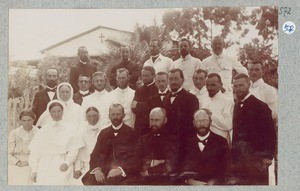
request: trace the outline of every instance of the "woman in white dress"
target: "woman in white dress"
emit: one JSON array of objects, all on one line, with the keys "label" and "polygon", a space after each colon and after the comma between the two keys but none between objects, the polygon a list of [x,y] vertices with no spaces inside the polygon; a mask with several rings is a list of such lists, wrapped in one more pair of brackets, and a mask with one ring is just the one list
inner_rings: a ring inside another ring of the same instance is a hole
[{"label": "woman in white dress", "polygon": [[75,169],[74,176],[73,176],[76,180],[75,179],[74,184],[79,185],[83,185],[81,181],[82,176],[87,172],[89,171],[89,167],[90,155],[92,152],[94,148],[97,141],[97,138],[101,130],[101,126],[99,120],[99,111],[94,107],[90,107],[85,111],[86,118],[84,122],[80,131],[80,134],[83,139],[85,146],[80,149],[76,160],[74,164],[75,164]]},{"label": "woman in white dress", "polygon": [[[73,129],[75,134],[77,132],[79,127],[80,119],[82,119],[81,108],[81,106],[77,104],[73,101],[73,89],[71,85],[69,83],[63,82],[58,85],[57,90],[57,98],[64,103],[65,107],[65,109],[63,119],[69,123]],[[43,127],[43,125],[47,123],[47,121],[51,120],[51,116],[50,118],[49,112],[45,111],[40,117],[36,125],[39,126]]]},{"label": "woman in white dress", "polygon": [[46,112],[47,111],[51,117],[52,120],[47,122],[38,132],[30,143],[29,148],[31,152],[29,159],[29,165],[32,170],[31,176],[31,180],[38,185],[69,185],[71,179],[73,175],[73,164],[76,159],[79,149],[84,146],[84,143],[80,137],[75,135],[73,131],[68,122],[63,120],[63,116],[65,111],[65,104],[58,100],[53,100],[48,103]]},{"label": "woman in white dress", "polygon": [[9,133],[8,142],[8,185],[26,185],[30,184],[30,169],[28,165],[28,159],[30,152],[28,146],[36,133],[37,133],[38,129],[37,127],[33,126],[33,123],[35,118],[35,114],[30,110],[24,110],[19,113],[19,118],[21,125],[17,128],[13,130]]}]

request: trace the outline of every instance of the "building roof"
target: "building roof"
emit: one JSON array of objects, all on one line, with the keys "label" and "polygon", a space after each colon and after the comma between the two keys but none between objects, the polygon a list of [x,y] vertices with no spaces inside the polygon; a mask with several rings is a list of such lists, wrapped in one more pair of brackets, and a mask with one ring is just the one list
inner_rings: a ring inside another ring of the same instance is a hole
[{"label": "building roof", "polygon": [[91,29],[87,31],[81,33],[72,37],[57,43],[46,48],[42,50],[40,50],[41,54],[45,53],[47,51],[63,44],[80,37],[92,32],[101,28],[117,31],[125,33],[134,34],[133,32],[117,29],[116,29],[102,26],[98,26],[96,27]]}]

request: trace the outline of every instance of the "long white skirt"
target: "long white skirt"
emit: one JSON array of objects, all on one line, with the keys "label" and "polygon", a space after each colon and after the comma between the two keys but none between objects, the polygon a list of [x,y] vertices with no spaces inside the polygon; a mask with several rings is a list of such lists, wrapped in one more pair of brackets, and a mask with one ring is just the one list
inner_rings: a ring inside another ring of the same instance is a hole
[{"label": "long white skirt", "polygon": [[37,170],[36,185],[70,185],[70,181],[73,175],[73,165],[70,165],[67,171],[64,172],[60,171],[60,167],[64,162],[65,154],[60,154],[55,155],[44,155],[40,158]]},{"label": "long white skirt", "polygon": [[8,163],[8,184],[11,185],[27,185],[31,184],[30,177],[30,167],[28,166],[20,167],[16,165]]}]

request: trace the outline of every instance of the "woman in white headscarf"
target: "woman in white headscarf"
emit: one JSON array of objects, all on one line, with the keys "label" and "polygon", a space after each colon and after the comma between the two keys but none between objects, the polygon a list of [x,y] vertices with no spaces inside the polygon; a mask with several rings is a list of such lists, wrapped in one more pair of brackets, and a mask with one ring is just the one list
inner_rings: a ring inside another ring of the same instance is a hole
[{"label": "woman in white headscarf", "polygon": [[[80,119],[82,119],[81,110],[81,106],[77,104],[73,101],[73,89],[71,85],[68,83],[64,82],[59,84],[56,91],[57,91],[57,98],[64,103],[65,107],[65,109],[63,119],[69,123],[73,129],[75,134],[77,132],[79,127]],[[47,123],[47,121],[51,120],[51,118],[49,114],[49,112],[45,111],[40,117],[36,125],[39,126],[43,127],[43,125]]]},{"label": "woman in white headscarf", "polygon": [[30,110],[24,110],[19,113],[19,118],[21,126],[20,126],[13,130],[9,133],[8,142],[8,185],[26,185],[30,184],[30,169],[28,165],[28,159],[30,152],[28,146],[36,133],[37,133],[38,129],[37,127],[33,126],[33,123],[35,118],[35,114]]},{"label": "woman in white headscarf", "polygon": [[84,142],[83,142],[81,137],[75,136],[69,123],[63,120],[65,112],[65,104],[58,100],[53,100],[48,103],[46,112],[47,111],[52,118],[40,129],[31,142],[29,146],[30,151],[29,164],[32,170],[31,176],[31,180],[38,185],[69,185],[73,174],[73,164],[76,159],[79,149],[84,146]]},{"label": "woman in white headscarf", "polygon": [[81,181],[81,179],[84,174],[89,171],[89,167],[90,155],[92,152],[94,148],[97,141],[97,138],[101,130],[100,120],[100,115],[98,110],[94,107],[88,107],[85,112],[85,120],[84,122],[81,126],[80,134],[82,137],[85,144],[85,146],[80,149],[76,160],[74,164],[75,164],[75,170],[73,178],[78,179],[74,181],[74,184],[83,185]]}]

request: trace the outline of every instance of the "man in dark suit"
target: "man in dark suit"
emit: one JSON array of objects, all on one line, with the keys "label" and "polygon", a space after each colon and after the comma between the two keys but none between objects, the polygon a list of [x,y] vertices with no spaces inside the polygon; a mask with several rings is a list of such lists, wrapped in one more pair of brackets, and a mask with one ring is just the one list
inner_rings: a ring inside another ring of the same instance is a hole
[{"label": "man in dark suit", "polygon": [[238,101],[235,105],[234,109],[233,124],[232,156],[232,174],[234,178],[229,181],[230,184],[259,185],[268,185],[268,167],[271,163],[274,154],[276,141],[276,136],[270,108],[264,103],[249,93],[250,84],[250,80],[248,76],[244,74],[239,74],[233,79],[234,91]]},{"label": "man in dark suit", "polygon": [[116,74],[117,69],[124,68],[125,68],[129,71],[130,79],[129,84],[130,88],[134,89],[135,91],[136,87],[136,83],[138,80],[141,74],[141,71],[139,65],[134,63],[130,60],[130,47],[128,46],[123,46],[125,47],[121,47],[121,51],[122,61],[118,64],[112,67],[111,71],[110,72],[110,86],[112,86],[114,90],[116,87],[117,89]]},{"label": "man in dark suit", "polygon": [[140,136],[147,134],[149,132],[148,123],[148,114],[147,104],[146,102],[149,97],[157,93],[158,91],[157,86],[156,88],[154,79],[155,75],[155,71],[153,67],[149,66],[145,66],[144,68],[143,66],[141,78],[143,82],[143,86],[136,89],[135,95],[132,103],[131,106],[132,111],[136,114],[135,128]]},{"label": "man in dark suit", "polygon": [[197,185],[219,185],[224,183],[224,176],[226,171],[226,167],[228,160],[228,151],[229,151],[226,139],[210,131],[211,117],[211,112],[206,109],[202,109],[195,112],[193,122],[196,132],[191,135],[187,137],[186,146],[186,151],[184,159],[181,177],[184,179],[186,184]]},{"label": "man in dark suit", "polygon": [[176,156],[177,148],[175,145],[176,141],[176,137],[166,130],[164,126],[167,121],[166,112],[163,108],[157,107],[152,109],[149,116],[150,120],[150,126],[151,132],[147,134],[142,137],[139,143],[138,150],[138,156],[142,163],[141,173],[140,184],[155,185],[165,185],[172,184],[171,175],[175,170],[177,160]]},{"label": "man in dark suit", "polygon": [[123,106],[119,104],[112,104],[109,109],[109,117],[111,121],[112,125],[102,130],[99,135],[94,149],[91,155],[90,164],[90,171],[86,173],[82,180],[85,185],[99,185],[108,184],[112,185],[116,184],[120,184],[128,178],[133,176],[137,176],[138,172],[138,166],[139,164],[136,159],[136,147],[138,143],[138,137],[134,129],[124,124],[123,121],[125,115]]},{"label": "man in dark suit", "polygon": [[44,89],[36,93],[33,102],[32,111],[35,113],[36,117],[34,123],[35,124],[36,124],[39,118],[46,109],[47,108],[47,104],[53,99],[57,99],[56,91],[58,80],[59,74],[58,69],[50,67],[52,68],[48,68],[46,72],[46,81],[47,87]]},{"label": "man in dark suit", "polygon": [[90,89],[89,91],[91,84],[91,77],[84,74],[83,74],[81,75],[80,75],[78,79],[78,83],[79,91],[75,93],[74,92],[73,98],[74,102],[80,105],[82,104],[83,99],[87,96],[91,94]]},{"label": "man in dark suit", "polygon": [[[90,57],[89,57],[87,49],[85,46],[80,46],[82,47],[79,47],[77,55],[78,55],[79,59],[80,59],[78,64],[74,67],[71,68],[70,73],[69,81],[73,88],[75,94],[79,89],[78,86],[78,79],[80,75],[84,74],[88,76],[92,76],[94,72],[98,71],[97,70],[96,66],[95,66],[90,63],[91,61]],[[90,90],[91,91],[93,91],[93,87],[91,85]]]}]

